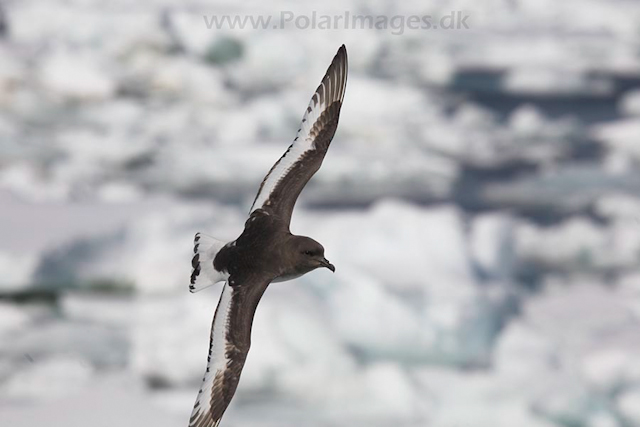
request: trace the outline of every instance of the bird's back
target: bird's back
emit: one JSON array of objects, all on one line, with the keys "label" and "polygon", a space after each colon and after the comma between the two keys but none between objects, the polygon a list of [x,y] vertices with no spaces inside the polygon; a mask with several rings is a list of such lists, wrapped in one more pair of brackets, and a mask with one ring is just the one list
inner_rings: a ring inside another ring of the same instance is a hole
[{"label": "bird's back", "polygon": [[285,223],[278,218],[262,210],[255,210],[250,216],[241,235],[234,241],[228,244],[219,251],[214,261],[214,266],[217,270],[229,272],[231,284],[235,281],[241,281],[244,277],[256,274],[274,279],[281,273],[275,266],[281,265],[280,260],[284,253],[284,246],[291,236]]}]

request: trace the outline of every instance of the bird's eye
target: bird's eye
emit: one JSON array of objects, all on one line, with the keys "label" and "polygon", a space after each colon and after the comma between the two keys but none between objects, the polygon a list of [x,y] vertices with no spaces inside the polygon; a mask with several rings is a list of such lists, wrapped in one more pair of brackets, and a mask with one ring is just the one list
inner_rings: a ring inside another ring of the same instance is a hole
[{"label": "bird's eye", "polygon": [[305,251],[302,253],[308,256],[312,256],[313,254],[312,252],[307,250],[308,251]]}]

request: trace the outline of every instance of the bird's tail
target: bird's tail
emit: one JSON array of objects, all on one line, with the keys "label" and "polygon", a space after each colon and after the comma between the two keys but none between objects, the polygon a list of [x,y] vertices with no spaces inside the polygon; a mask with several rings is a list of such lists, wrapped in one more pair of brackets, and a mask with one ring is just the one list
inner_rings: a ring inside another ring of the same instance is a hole
[{"label": "bird's tail", "polygon": [[216,283],[227,279],[227,274],[216,270],[213,264],[214,258],[225,243],[203,233],[196,233],[194,240],[194,255],[192,259],[192,270],[189,288],[192,293],[197,292]]}]

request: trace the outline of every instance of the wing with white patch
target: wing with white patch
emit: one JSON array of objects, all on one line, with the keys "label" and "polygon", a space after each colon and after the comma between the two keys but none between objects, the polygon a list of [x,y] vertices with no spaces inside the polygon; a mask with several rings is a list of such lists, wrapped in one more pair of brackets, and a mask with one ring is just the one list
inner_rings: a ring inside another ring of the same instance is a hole
[{"label": "wing with white patch", "polygon": [[347,58],[346,47],[342,45],[335,56],[319,86],[315,92],[306,110],[296,137],[285,153],[276,163],[264,179],[252,206],[251,212],[259,208],[278,214],[288,223],[298,196],[308,181],[320,167],[336,130],[345,90],[347,75]]},{"label": "wing with white patch", "polygon": [[203,382],[196,400],[189,423],[189,427],[214,427],[218,425],[236,390],[240,377],[250,346],[250,336],[253,319],[258,303],[269,283],[267,280],[247,280],[240,284],[229,285],[225,283],[213,320],[207,366]]}]

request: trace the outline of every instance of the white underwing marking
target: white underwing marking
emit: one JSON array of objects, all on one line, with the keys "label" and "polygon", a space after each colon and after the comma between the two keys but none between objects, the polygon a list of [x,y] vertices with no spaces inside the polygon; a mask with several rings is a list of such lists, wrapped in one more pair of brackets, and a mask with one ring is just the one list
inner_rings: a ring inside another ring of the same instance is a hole
[{"label": "white underwing marking", "polygon": [[322,123],[318,123],[320,116],[335,102],[341,102],[343,97],[346,78],[346,71],[347,65],[345,52],[343,48],[338,53],[344,55],[339,61],[332,64],[314,93],[302,119],[301,125],[293,143],[273,167],[262,183],[252,206],[251,212],[263,206],[268,206],[269,198],[274,190],[290,172],[293,168],[304,156],[307,152],[316,150],[316,138],[318,132],[314,131],[316,126],[324,127]]},{"label": "white underwing marking", "polygon": [[200,412],[201,406],[207,409],[210,408],[211,403],[213,384],[218,373],[222,372],[227,368],[228,362],[226,350],[227,344],[227,333],[230,311],[233,300],[233,288],[226,283],[223,288],[219,303],[216,312],[211,333],[211,347],[209,351],[207,369],[203,381],[201,391],[198,395],[197,402],[192,413],[192,417]]}]

